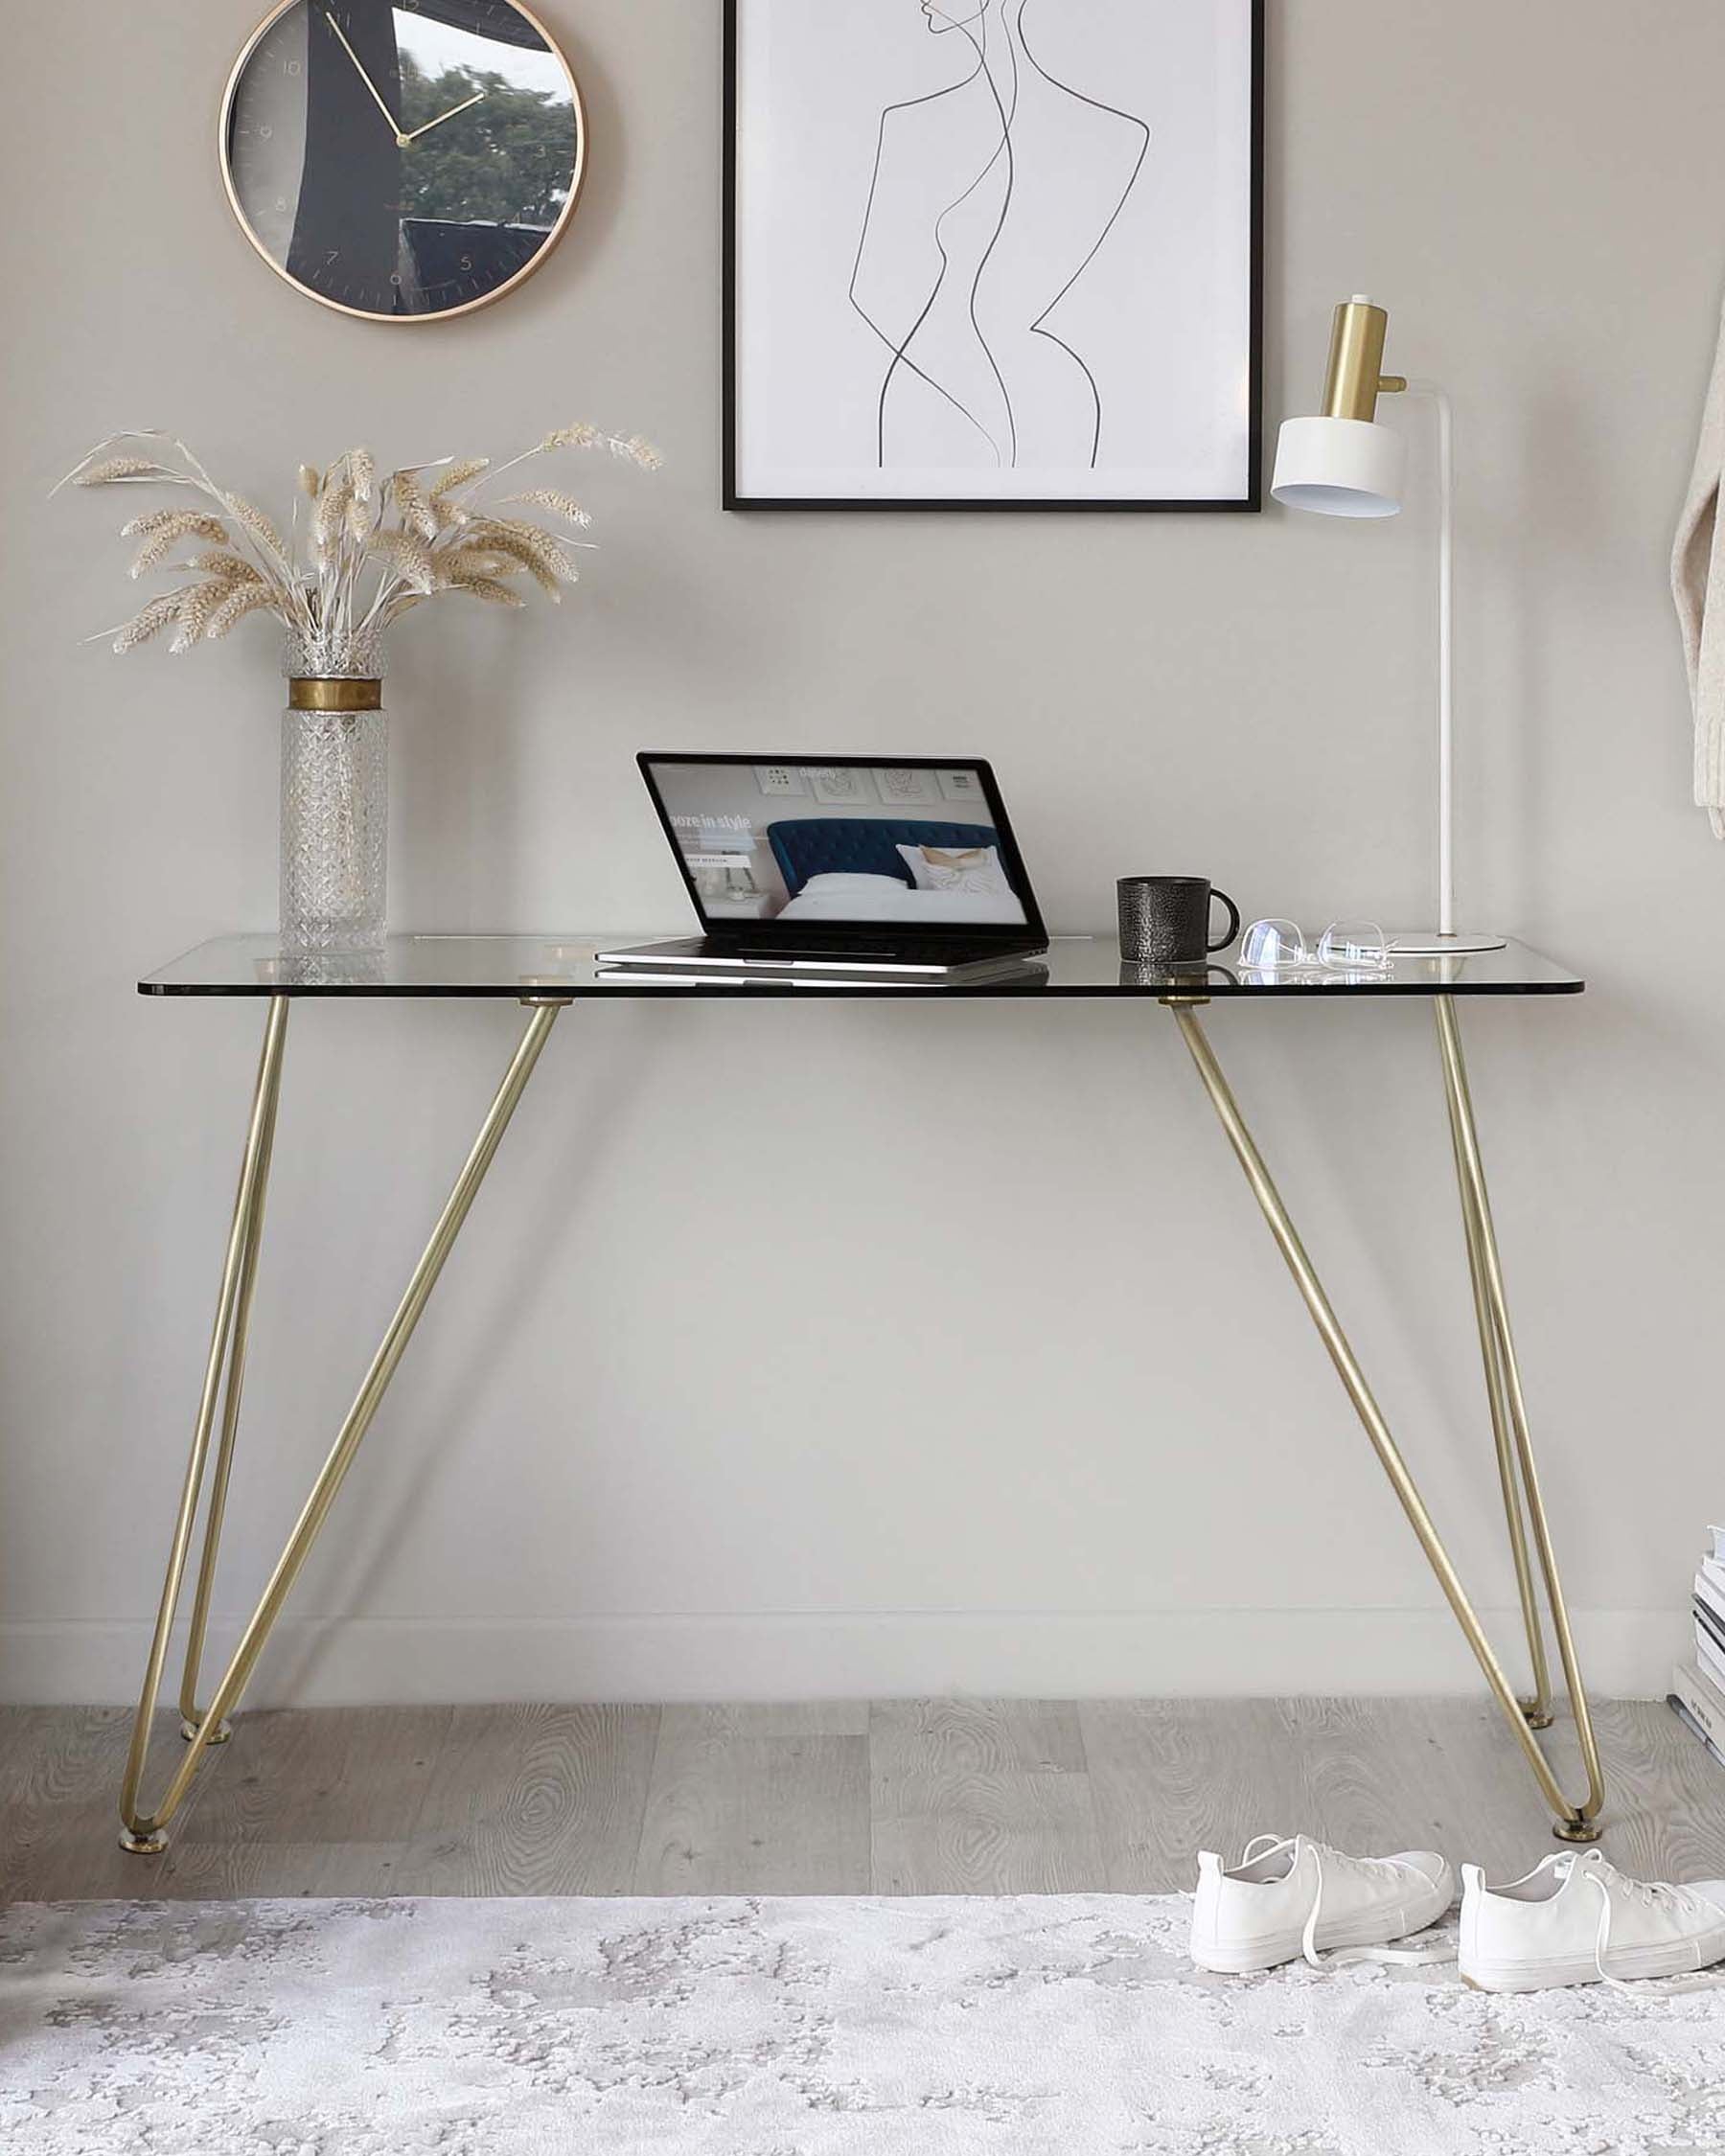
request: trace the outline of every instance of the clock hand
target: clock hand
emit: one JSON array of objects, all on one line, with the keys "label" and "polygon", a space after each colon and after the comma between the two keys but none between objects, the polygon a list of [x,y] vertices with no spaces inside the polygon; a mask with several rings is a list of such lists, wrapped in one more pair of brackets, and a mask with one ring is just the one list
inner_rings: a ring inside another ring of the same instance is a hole
[{"label": "clock hand", "polygon": [[395,136],[398,146],[404,146],[408,139],[402,131],[398,122],[387,106],[334,16],[326,9],[326,17]]},{"label": "clock hand", "polygon": [[403,144],[409,144],[427,131],[465,111],[484,99],[490,92],[483,90],[463,103],[440,115],[435,119],[413,130],[402,138]]}]

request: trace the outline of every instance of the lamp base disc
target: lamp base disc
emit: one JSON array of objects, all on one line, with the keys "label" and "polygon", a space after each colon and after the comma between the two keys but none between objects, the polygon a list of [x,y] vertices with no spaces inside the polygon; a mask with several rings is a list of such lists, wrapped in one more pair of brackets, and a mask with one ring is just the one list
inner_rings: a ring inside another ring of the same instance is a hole
[{"label": "lamp base disc", "polygon": [[1436,956],[1478,953],[1506,948],[1508,938],[1492,933],[1459,931],[1443,933],[1435,929],[1390,930],[1387,940],[1392,956]]}]

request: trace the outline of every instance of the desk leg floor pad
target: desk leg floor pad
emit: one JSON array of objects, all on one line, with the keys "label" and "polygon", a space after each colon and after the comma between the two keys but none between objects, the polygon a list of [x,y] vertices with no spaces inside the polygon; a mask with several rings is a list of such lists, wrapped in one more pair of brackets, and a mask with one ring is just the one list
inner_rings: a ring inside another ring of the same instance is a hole
[{"label": "desk leg floor pad", "polygon": [[1092,1896],[946,1899],[395,1900],[20,1904],[0,1915],[0,2146],[18,2156],[846,2156],[1046,2155],[1251,2156],[1617,2152],[1628,2156],[1725,2144],[1725,1992],[1576,1990],[1492,1998],[1461,1987],[1453,1968],[1289,1968],[1240,1980],[1196,1973],[1183,1955],[1189,1899]]}]

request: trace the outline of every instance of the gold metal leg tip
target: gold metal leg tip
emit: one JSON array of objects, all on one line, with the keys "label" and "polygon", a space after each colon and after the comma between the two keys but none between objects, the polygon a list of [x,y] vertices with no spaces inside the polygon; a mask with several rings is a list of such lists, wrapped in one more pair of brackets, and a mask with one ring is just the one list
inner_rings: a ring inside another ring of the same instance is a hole
[{"label": "gold metal leg tip", "polygon": [[[218,1726],[206,1741],[211,1746],[223,1744],[229,1741],[233,1733],[231,1723],[224,1719]],[[196,1739],[199,1725],[182,1717],[180,1734],[183,1740],[189,1743]]]},{"label": "gold metal leg tip", "polygon": [[1555,1717],[1552,1711],[1532,1701],[1522,1701],[1521,1706],[1524,1718],[1530,1729],[1537,1731],[1547,1730],[1553,1726]]},{"label": "gold metal leg tip", "polygon": [[154,1856],[164,1852],[168,1845],[166,1833],[158,1829],[145,1834],[138,1834],[124,1828],[119,1838],[119,1845],[123,1850],[135,1855]]},{"label": "gold metal leg tip", "polygon": [[1602,1828],[1598,1821],[1576,1817],[1555,1821],[1552,1829],[1554,1837],[1569,1843],[1590,1845],[1600,1841]]}]

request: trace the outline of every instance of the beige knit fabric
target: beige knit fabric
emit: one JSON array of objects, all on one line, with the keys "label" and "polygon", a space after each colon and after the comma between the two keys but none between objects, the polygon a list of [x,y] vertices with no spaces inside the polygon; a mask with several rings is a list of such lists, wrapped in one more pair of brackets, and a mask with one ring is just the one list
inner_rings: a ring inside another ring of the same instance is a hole
[{"label": "beige knit fabric", "polygon": [[1695,462],[1677,534],[1672,560],[1672,586],[1684,640],[1694,722],[1694,799],[1709,811],[1714,836],[1725,838],[1725,520],[1719,516],[1720,483],[1725,470],[1725,324],[1722,320],[1720,340],[1710,382]]}]

